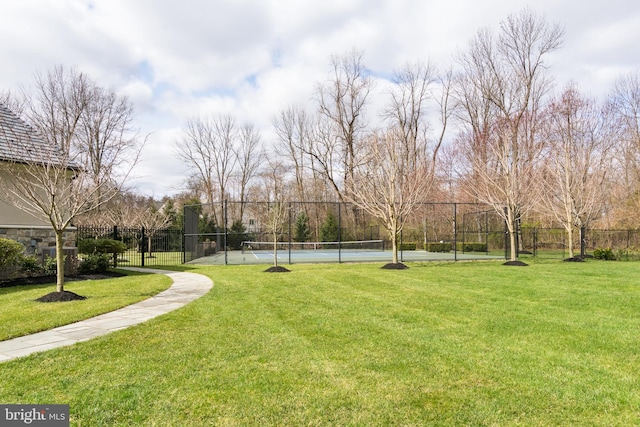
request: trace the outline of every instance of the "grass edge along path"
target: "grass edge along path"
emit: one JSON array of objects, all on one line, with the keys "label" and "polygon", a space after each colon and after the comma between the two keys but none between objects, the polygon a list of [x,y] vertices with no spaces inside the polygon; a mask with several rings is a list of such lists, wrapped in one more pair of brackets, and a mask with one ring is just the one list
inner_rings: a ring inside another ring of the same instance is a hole
[{"label": "grass edge along path", "polygon": [[112,426],[137,425],[524,425],[630,425],[640,424],[640,342],[640,287],[637,282],[640,264],[593,262],[582,263],[535,263],[525,268],[504,267],[497,263],[411,264],[410,270],[386,271],[375,265],[294,265],[289,274],[263,274],[263,266],[188,268],[215,280],[216,285],[207,295],[176,311],[132,328],[65,349],[56,350],[1,364],[0,402],[33,403],[68,403],[71,408],[71,425]]},{"label": "grass edge along path", "polygon": [[35,299],[55,290],[55,284],[29,285],[0,288],[0,326],[0,341],[35,333],[83,320],[118,309],[151,297],[171,287],[172,281],[169,277],[158,274],[137,272],[123,269],[118,271],[125,274],[125,276],[106,279],[75,281],[70,281],[65,284],[65,289],[86,297],[86,300],[55,303],[37,303]]}]

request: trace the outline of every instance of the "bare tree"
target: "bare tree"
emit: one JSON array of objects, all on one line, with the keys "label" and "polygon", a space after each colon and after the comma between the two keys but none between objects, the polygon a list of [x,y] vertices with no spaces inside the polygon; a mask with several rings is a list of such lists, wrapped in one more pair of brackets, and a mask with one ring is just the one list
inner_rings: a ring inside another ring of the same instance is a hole
[{"label": "bare tree", "polygon": [[239,141],[238,147],[236,147],[235,155],[237,159],[238,169],[238,177],[240,205],[239,219],[244,218],[244,208],[247,196],[247,192],[249,184],[257,175],[264,156],[264,152],[261,146],[261,139],[260,135],[253,125],[247,123],[242,126],[240,130]]},{"label": "bare tree", "polygon": [[[3,135],[15,142],[7,167],[9,171],[5,195],[12,204],[25,212],[50,223],[56,235],[57,271],[57,292],[64,292],[63,233],[76,217],[97,208],[108,201],[116,195],[129,175],[137,159],[141,145],[137,143],[136,137],[125,131],[119,137],[105,138],[100,134],[105,127],[96,125],[96,138],[106,141],[106,145],[128,142],[137,148],[133,150],[133,160],[112,158],[113,165],[120,164],[121,169],[105,168],[98,174],[94,173],[88,142],[82,126],[83,122],[101,123],[100,118],[94,115],[102,100],[94,97],[96,86],[85,74],[58,66],[53,71],[36,77],[35,94],[25,101],[27,116],[37,131],[19,135]],[[127,108],[127,113],[119,119],[128,125],[133,110]],[[119,104],[122,98],[116,96],[109,99],[115,104]]]},{"label": "bare tree", "polygon": [[275,148],[277,154],[289,160],[293,168],[295,178],[296,190],[296,197],[300,200],[308,200],[305,185],[308,164],[306,152],[309,145],[310,131],[310,124],[306,113],[300,106],[291,106],[280,112],[273,124],[277,138]]},{"label": "bare tree", "polygon": [[82,125],[83,115],[88,112],[95,85],[86,74],[62,66],[58,66],[45,73],[38,73],[35,78],[36,92],[26,109],[25,113],[28,120],[39,132],[51,146],[56,147],[72,156],[77,156],[81,153],[88,158],[88,153],[86,149],[89,141],[82,141],[79,137],[82,132]]},{"label": "bare tree", "polygon": [[561,27],[548,25],[544,19],[535,15],[528,9],[518,14],[509,16],[501,25],[501,30],[496,38],[489,30],[481,30],[471,42],[467,51],[459,57],[463,70],[458,91],[460,103],[465,109],[468,117],[465,137],[461,139],[467,145],[464,150],[473,178],[467,181],[469,191],[479,200],[492,206],[507,224],[511,243],[511,261],[516,261],[518,253],[516,235],[520,218],[534,207],[540,187],[530,183],[542,150],[538,136],[539,117],[544,97],[552,85],[547,75],[544,60],[547,55],[560,47],[563,34]]},{"label": "bare tree", "polygon": [[357,168],[347,194],[350,201],[375,217],[381,220],[389,235],[392,245],[392,264],[398,264],[398,236],[402,229],[405,221],[421,202],[425,201],[432,182],[429,178],[431,169],[426,157],[421,155],[411,164],[405,163],[404,158],[405,147],[402,134],[398,129],[391,128],[383,132],[372,133],[366,141],[367,153],[361,167]]},{"label": "bare tree", "polygon": [[171,217],[166,213],[157,209],[155,203],[152,199],[147,201],[147,203],[145,207],[139,211],[138,216],[136,221],[139,226],[144,227],[145,232],[148,256],[152,258],[153,240],[158,231],[168,228],[171,224]]},{"label": "bare tree", "polygon": [[635,214],[640,206],[640,153],[640,70],[619,77],[614,83],[609,100],[614,116],[612,123],[620,133],[617,143],[614,147],[616,160],[619,164],[620,176],[616,186],[622,184],[623,188],[617,191],[619,195],[618,205],[626,207],[621,209],[623,217],[620,222],[629,227],[638,227],[640,223],[637,222]]},{"label": "bare tree", "polygon": [[309,157],[314,176],[325,182],[327,186],[340,201],[344,201],[343,176],[342,172],[343,156],[342,145],[333,130],[333,124],[325,117],[320,114],[312,124],[311,135],[304,147],[305,154]]},{"label": "bare tree", "polygon": [[4,105],[7,108],[19,117],[23,117],[25,109],[24,101],[21,97],[17,96],[9,90],[0,91],[0,104]]},{"label": "bare tree", "polygon": [[121,191],[107,202],[102,205],[100,210],[92,210],[76,217],[74,221],[74,225],[87,226],[111,227],[117,225],[124,227],[135,227],[138,214],[141,205],[144,204],[145,198],[129,191]]},{"label": "bare tree", "polygon": [[427,128],[425,124],[425,115],[426,104],[430,97],[430,86],[436,81],[436,74],[434,69],[431,65],[422,63],[409,63],[395,73],[394,86],[390,94],[391,99],[385,112],[385,116],[399,132],[398,136],[401,140],[401,148],[404,154],[403,163],[409,167],[414,164],[424,148],[420,146],[419,142],[425,140]]},{"label": "bare tree", "polygon": [[271,236],[273,244],[273,257],[274,267],[278,269],[278,242],[280,238],[285,232],[284,227],[290,211],[287,199],[287,187],[285,177],[285,167],[281,160],[269,158],[261,173],[263,194],[267,200],[267,209],[263,211],[261,220],[266,230]]},{"label": "bare tree", "polygon": [[[184,137],[177,142],[177,150],[179,158],[184,161],[204,187],[208,203],[213,207],[216,200],[221,201],[226,197],[227,186],[237,160],[236,156],[238,139],[236,122],[234,118],[228,115],[219,115],[214,117],[204,118],[192,118],[187,121],[184,131]],[[213,213],[216,223],[220,224],[218,215],[214,209]]]},{"label": "bare tree", "polygon": [[559,98],[550,103],[546,116],[544,136],[549,143],[545,164],[545,180],[546,186],[543,199],[543,204],[565,228],[568,238],[569,257],[574,258],[574,227],[582,230],[599,217],[603,209],[606,191],[605,178],[609,169],[608,153],[610,148],[611,134],[610,117],[592,100],[583,97],[574,85],[569,85]]},{"label": "bare tree", "polygon": [[128,191],[122,191],[107,203],[105,203],[100,211],[95,210],[79,217],[75,221],[75,225],[86,225],[108,227],[115,225],[127,228],[144,228],[147,239],[147,251],[151,257],[152,251],[152,241],[156,233],[161,230],[168,228],[172,224],[173,218],[167,212],[158,210],[156,203],[152,198],[147,197]]},{"label": "bare tree", "polygon": [[[398,254],[397,241],[406,221],[422,202],[426,201],[434,181],[435,165],[438,153],[443,142],[447,125],[451,112],[449,100],[451,85],[451,72],[443,79],[438,79],[433,68],[425,64],[416,63],[407,65],[396,73],[395,86],[390,95],[390,101],[385,113],[389,126],[385,131],[371,134],[363,146],[364,160],[356,170],[353,180],[347,188],[348,198],[355,204],[382,221],[389,234],[392,245],[392,263],[398,264]],[[440,132],[431,147],[428,140],[427,103],[431,98],[439,105],[441,126]],[[434,98],[432,85],[439,81],[441,93]]]},{"label": "bare tree", "polygon": [[363,54],[354,50],[342,56],[331,56],[331,63],[333,70],[331,80],[323,84],[318,84],[316,90],[320,115],[326,119],[326,126],[320,128],[321,133],[314,139],[308,151],[310,155],[316,159],[322,173],[336,191],[338,197],[342,200],[341,184],[352,181],[353,173],[359,163],[358,156],[358,151],[360,147],[360,139],[367,126],[365,115],[367,102],[373,83],[368,71],[363,63]]},{"label": "bare tree", "polygon": [[93,85],[89,94],[91,101],[87,106],[86,113],[81,116],[79,141],[84,145],[81,150],[86,153],[86,162],[90,168],[88,172],[92,174],[94,181],[99,182],[105,177],[116,177],[121,170],[129,170],[128,165],[137,164],[142,141],[136,131],[132,128],[133,114],[133,107],[127,97],[119,96],[112,90]]}]

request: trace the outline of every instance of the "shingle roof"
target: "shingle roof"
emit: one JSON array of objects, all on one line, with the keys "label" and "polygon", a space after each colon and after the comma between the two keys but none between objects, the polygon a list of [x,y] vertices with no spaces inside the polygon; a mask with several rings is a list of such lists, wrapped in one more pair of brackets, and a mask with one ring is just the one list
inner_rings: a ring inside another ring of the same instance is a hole
[{"label": "shingle roof", "polygon": [[34,129],[5,106],[0,103],[0,161],[14,161],[28,163],[34,162],[61,165],[67,163],[62,152],[52,145],[47,143],[43,137]]}]

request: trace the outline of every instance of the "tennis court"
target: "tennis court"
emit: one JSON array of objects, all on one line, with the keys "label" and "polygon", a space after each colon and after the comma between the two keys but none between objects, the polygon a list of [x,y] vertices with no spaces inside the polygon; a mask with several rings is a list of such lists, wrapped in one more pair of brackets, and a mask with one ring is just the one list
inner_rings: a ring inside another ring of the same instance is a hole
[{"label": "tennis court", "polygon": [[[368,262],[392,262],[392,252],[390,248],[385,247],[384,242],[380,241],[336,242],[308,242],[300,243],[279,242],[277,248],[278,264],[313,263]],[[223,252],[191,261],[192,264],[272,264],[274,260],[274,250],[273,243],[263,242],[243,242],[242,250]],[[404,261],[443,261],[504,259],[504,255],[488,255],[484,253],[440,252],[428,252],[424,250],[399,251],[399,260]]]}]

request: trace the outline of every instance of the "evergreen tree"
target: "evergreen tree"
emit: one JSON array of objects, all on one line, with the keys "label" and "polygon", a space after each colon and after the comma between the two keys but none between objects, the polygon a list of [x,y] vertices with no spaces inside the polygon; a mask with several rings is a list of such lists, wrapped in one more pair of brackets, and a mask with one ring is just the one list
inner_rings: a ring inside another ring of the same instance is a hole
[{"label": "evergreen tree", "polygon": [[303,210],[296,218],[295,226],[294,241],[299,242],[305,242],[309,240],[311,235],[309,224],[309,218]]},{"label": "evergreen tree", "polygon": [[174,228],[182,228],[182,224],[179,222],[178,213],[173,199],[167,198],[163,209],[163,213],[169,218],[171,227]]},{"label": "evergreen tree", "polygon": [[227,236],[227,246],[232,250],[241,250],[241,242],[248,240],[248,235],[246,232],[246,228],[240,219],[234,221],[231,227]]},{"label": "evergreen tree", "polygon": [[335,215],[332,211],[329,211],[327,216],[321,228],[321,241],[326,242],[334,242],[339,240],[339,225],[337,219]]}]

